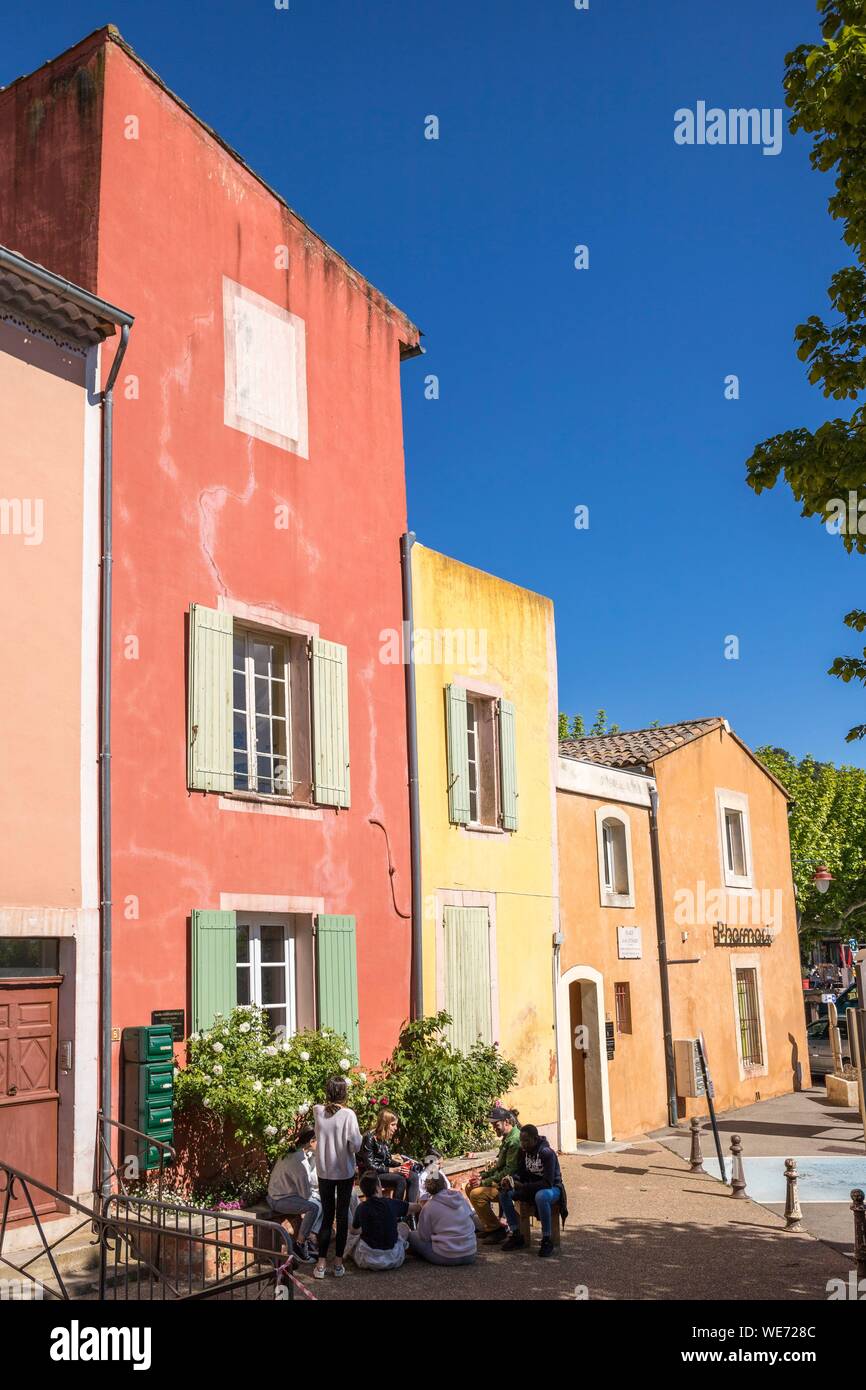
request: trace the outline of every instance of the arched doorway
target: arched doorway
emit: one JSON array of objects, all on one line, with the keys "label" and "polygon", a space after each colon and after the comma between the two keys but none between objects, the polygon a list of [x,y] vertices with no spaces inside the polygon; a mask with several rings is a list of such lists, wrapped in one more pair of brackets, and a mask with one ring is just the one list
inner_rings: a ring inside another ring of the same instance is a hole
[{"label": "arched doorway", "polygon": [[612,1139],[606,1050],[603,976],[591,966],[576,965],[560,977],[557,992],[560,1050],[558,1071],[559,1079],[561,1127],[560,1145],[563,1150],[575,1150],[580,1140],[608,1142]]}]

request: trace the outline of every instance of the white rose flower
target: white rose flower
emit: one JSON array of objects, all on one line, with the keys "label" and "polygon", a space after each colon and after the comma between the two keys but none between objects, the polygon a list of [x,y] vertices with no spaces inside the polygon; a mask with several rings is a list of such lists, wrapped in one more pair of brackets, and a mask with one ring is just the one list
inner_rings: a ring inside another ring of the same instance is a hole
[{"label": "white rose flower", "polygon": [[222,1032],[222,1036],[228,1037],[229,1035],[229,1030],[226,1026],[221,1030]]},{"label": "white rose flower", "polygon": [[193,1042],[198,1042],[200,1038],[200,1034],[197,1032],[193,1032],[190,1036],[189,1041],[195,1043]]},{"label": "white rose flower", "polygon": [[310,1107],[310,1103],[305,1101],[301,1103],[298,1107],[298,1114],[305,1114],[309,1111]]},{"label": "white rose flower", "polygon": [[219,1042],[215,1042],[212,1046],[212,1050],[216,1053],[222,1053],[224,1050],[224,1045]]},{"label": "white rose flower", "polygon": [[289,1053],[291,1050],[290,1043],[284,1042],[281,1049],[283,1053]]},{"label": "white rose flower", "polygon": [[342,1058],[339,1062],[339,1066],[342,1071],[348,1071],[351,1064],[349,1058]]},{"label": "white rose flower", "polygon": [[261,1081],[256,1080],[253,1084],[252,1088],[254,1092],[258,1093],[262,1091],[262,1085]]},{"label": "white rose flower", "polygon": [[251,1026],[247,1021],[239,1025],[239,1033],[245,1034],[250,1032]]},{"label": "white rose flower", "polygon": [[310,1059],[310,1053],[306,1051],[303,1051],[299,1053],[301,1061],[307,1063]]},{"label": "white rose flower", "polygon": [[358,1072],[358,1079],[362,1084],[366,1082],[367,1077],[365,1072]]},{"label": "white rose flower", "polygon": [[264,1133],[268,1137],[274,1137],[277,1133],[277,1128],[271,1125],[265,1127]]},{"label": "white rose flower", "polygon": [[353,1084],[352,1078],[348,1077],[347,1076],[346,1081],[347,1088],[351,1088]]},{"label": "white rose flower", "polygon": [[175,1077],[179,1076],[180,1072],[180,1070],[176,1065],[173,1069],[173,1073]]},{"label": "white rose flower", "polygon": [[202,1077],[202,1083],[209,1084],[212,1078],[209,1074],[203,1072]]},{"label": "white rose flower", "polygon": [[216,1076],[221,1076],[223,1073],[223,1067],[219,1064],[215,1064],[213,1068],[213,1074]]},{"label": "white rose flower", "polygon": [[201,1036],[202,1040],[206,1042],[210,1040],[210,1032],[203,1032]]},{"label": "white rose flower", "polygon": [[263,1049],[266,1055],[273,1057],[277,1055],[277,1048],[272,1045],[268,1045]]},{"label": "white rose flower", "polygon": [[211,1108],[213,1104],[212,1100],[206,1096],[203,1101],[203,1106],[206,1108]]}]

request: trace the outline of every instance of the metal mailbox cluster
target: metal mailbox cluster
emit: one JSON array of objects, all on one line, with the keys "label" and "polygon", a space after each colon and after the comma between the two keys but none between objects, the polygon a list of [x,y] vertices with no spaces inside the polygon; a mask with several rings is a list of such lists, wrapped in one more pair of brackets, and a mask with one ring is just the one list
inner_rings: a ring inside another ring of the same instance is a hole
[{"label": "metal mailbox cluster", "polygon": [[[172,1143],[174,1135],[173,1114],[174,1070],[173,1036],[171,1027],[160,1025],[124,1029],[122,1037],[123,1081],[123,1123],[167,1144]],[[135,1156],[141,1172],[160,1167],[160,1149],[138,1139]]]}]

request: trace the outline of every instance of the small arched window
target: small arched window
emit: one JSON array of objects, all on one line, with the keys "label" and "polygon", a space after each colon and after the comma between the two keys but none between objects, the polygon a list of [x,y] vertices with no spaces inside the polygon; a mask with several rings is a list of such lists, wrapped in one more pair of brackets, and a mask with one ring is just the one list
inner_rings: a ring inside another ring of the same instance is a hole
[{"label": "small arched window", "polygon": [[602,905],[623,907],[633,905],[633,891],[629,824],[627,815],[612,807],[603,807],[597,813],[599,873]]}]

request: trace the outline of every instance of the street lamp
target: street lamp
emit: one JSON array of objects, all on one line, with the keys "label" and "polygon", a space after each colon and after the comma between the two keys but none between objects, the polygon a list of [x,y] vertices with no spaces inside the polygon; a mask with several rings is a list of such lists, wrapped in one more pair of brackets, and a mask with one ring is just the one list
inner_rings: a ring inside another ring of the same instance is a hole
[{"label": "street lamp", "polygon": [[831,882],[834,881],[834,877],[824,865],[819,865],[812,877],[812,881],[819,893],[824,894],[826,893]]}]

